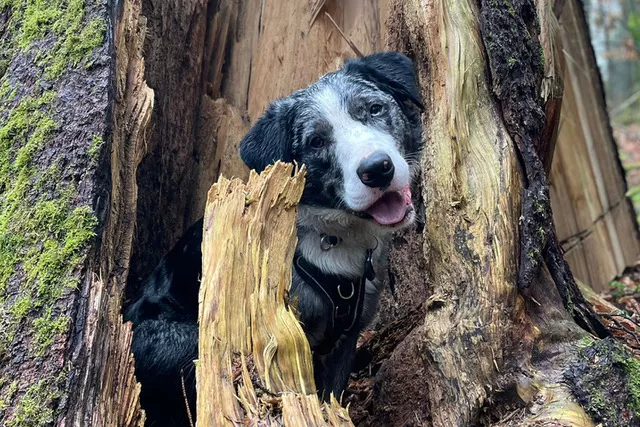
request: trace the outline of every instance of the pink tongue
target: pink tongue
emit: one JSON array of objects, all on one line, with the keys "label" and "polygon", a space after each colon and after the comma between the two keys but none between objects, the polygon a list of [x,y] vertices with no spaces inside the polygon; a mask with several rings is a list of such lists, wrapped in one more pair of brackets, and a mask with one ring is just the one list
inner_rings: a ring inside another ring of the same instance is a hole
[{"label": "pink tongue", "polygon": [[403,220],[406,214],[407,206],[411,203],[410,195],[408,198],[408,202],[405,194],[398,192],[390,192],[384,194],[379,200],[366,210],[379,224],[386,225],[390,225],[395,224]]}]

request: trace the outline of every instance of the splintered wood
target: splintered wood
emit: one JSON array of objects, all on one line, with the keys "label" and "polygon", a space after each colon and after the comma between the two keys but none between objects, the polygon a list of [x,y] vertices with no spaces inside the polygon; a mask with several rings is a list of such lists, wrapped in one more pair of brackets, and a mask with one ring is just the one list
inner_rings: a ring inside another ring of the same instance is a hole
[{"label": "splintered wood", "polygon": [[134,376],[134,360],[130,348],[133,333],[131,324],[122,322],[122,291],[126,284],[132,247],[138,192],[136,178],[139,164],[145,152],[145,136],[154,106],[154,92],[145,82],[145,62],[143,56],[143,48],[147,26],[146,18],[142,14],[142,0],[123,1],[113,35],[115,55],[114,103],[112,113],[112,132],[110,144],[110,178],[109,213],[101,240],[100,265],[91,268],[94,272],[101,271],[103,279],[93,275],[86,279],[87,289],[82,291],[83,298],[79,304],[76,322],[76,333],[80,340],[76,345],[81,350],[73,352],[69,359],[76,373],[68,388],[65,409],[60,413],[57,425],[65,426],[120,427],[144,427],[145,416],[139,404],[140,387]]},{"label": "splintered wood", "polygon": [[329,404],[321,405],[316,395],[311,352],[300,324],[285,300],[291,281],[291,265],[297,241],[296,230],[297,205],[304,187],[304,168],[294,173],[292,164],[277,163],[259,175],[252,171],[246,185],[238,179],[229,180],[223,177],[209,190],[204,225],[203,252],[203,274],[200,292],[200,331],[199,360],[197,364],[198,427],[243,424],[303,426],[352,425],[347,412],[335,399]]}]

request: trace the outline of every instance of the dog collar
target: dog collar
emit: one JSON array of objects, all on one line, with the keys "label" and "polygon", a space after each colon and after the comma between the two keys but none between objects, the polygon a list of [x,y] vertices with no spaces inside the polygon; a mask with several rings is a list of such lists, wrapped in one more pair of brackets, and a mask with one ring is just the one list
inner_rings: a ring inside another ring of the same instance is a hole
[{"label": "dog collar", "polygon": [[294,257],[294,267],[301,278],[326,300],[331,305],[332,315],[325,333],[325,338],[318,347],[313,351],[321,355],[328,354],[342,336],[351,332],[358,327],[362,312],[364,300],[364,293],[367,279],[371,280],[375,279],[375,272],[373,268],[372,259],[374,249],[367,249],[364,263],[362,277],[352,280],[336,275],[326,274],[297,253]]}]

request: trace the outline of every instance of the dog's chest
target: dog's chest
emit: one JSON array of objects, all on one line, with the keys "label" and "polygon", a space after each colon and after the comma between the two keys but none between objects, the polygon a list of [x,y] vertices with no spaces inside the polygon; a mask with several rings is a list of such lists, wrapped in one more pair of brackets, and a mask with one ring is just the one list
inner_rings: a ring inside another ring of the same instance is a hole
[{"label": "dog's chest", "polygon": [[[355,265],[355,271],[348,276],[324,274],[313,267],[309,268],[308,261],[296,259],[293,271],[293,301],[306,334],[313,349],[326,348],[336,341],[339,336],[357,334],[370,323],[376,307],[382,282],[381,278],[386,267],[382,261],[382,250],[371,257],[371,268],[377,272],[377,277],[372,280],[366,280],[365,251],[356,257],[358,261],[350,261],[348,255],[343,253],[342,268],[347,262]],[[336,259],[340,259],[342,251],[336,248],[324,252],[323,272]]]}]

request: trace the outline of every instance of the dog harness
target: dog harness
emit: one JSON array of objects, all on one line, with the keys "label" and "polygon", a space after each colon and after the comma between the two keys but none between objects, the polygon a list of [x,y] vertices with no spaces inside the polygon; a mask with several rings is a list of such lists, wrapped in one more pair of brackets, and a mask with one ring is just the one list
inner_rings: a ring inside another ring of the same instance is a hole
[{"label": "dog harness", "polygon": [[[376,277],[372,262],[373,249],[367,249],[363,269],[363,275],[359,278],[352,280],[339,276],[326,274],[297,253],[294,257],[294,267],[303,280],[308,284],[330,304],[333,314],[328,324],[324,341],[313,351],[320,355],[325,355],[331,352],[340,338],[357,328],[362,314],[366,280],[372,280]],[[290,291],[293,295],[296,289],[292,287]]]}]

